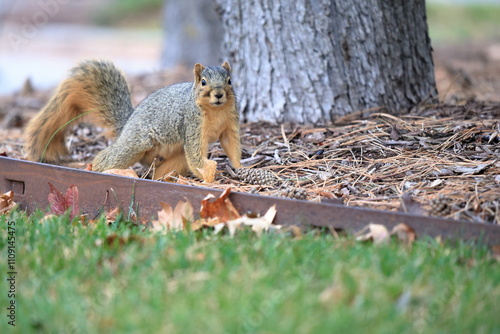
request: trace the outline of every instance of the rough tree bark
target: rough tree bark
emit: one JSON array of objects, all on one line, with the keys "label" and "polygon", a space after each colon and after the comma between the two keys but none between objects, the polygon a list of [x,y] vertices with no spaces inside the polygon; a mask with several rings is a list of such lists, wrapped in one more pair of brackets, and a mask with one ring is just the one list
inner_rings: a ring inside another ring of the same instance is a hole
[{"label": "rough tree bark", "polygon": [[219,18],[216,12],[214,3],[210,0],[164,0],[164,18],[163,22],[164,38],[164,42],[162,56],[162,66],[167,67],[172,67],[182,63],[190,67],[197,63],[201,63],[205,65],[215,65],[222,61],[222,52],[221,48],[223,37],[223,28]]},{"label": "rough tree bark", "polygon": [[389,111],[405,109],[423,102],[434,101],[437,96],[426,17],[425,0],[297,0],[293,1],[283,0],[215,0],[225,31],[223,46],[233,65],[233,77],[240,99],[244,119],[248,121],[263,120],[274,122],[290,121],[315,124],[329,122],[340,116],[369,108],[384,107]]}]

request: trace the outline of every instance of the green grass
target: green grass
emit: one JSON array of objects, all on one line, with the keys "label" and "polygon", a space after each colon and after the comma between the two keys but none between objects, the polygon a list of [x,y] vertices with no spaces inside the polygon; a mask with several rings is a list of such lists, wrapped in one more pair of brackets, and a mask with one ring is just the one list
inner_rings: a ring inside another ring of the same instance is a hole
[{"label": "green grass", "polygon": [[113,1],[100,7],[93,15],[93,21],[100,25],[120,25],[130,28],[130,26],[149,27],[149,28],[153,27],[157,28],[161,26],[163,0],[144,0],[140,1],[134,0],[113,0]]},{"label": "green grass", "polygon": [[[441,245],[433,240],[419,240],[410,251],[396,242],[381,246],[359,243],[348,237],[337,240],[330,236],[305,235],[301,240],[280,234],[264,234],[260,239],[250,232],[242,231],[233,239],[227,236],[212,236],[209,232],[160,235],[125,226],[112,227],[101,223],[92,229],[69,223],[66,216],[40,224],[41,212],[29,217],[16,210],[8,217],[0,217],[1,272],[6,274],[7,240],[6,220],[16,222],[17,322],[15,330],[6,331],[5,305],[9,303],[4,282],[0,294],[1,315],[0,332],[38,333],[342,333],[500,333],[500,266],[485,247],[460,244],[455,246]],[[116,242],[109,245],[110,236],[116,236]]]},{"label": "green grass", "polygon": [[492,40],[500,40],[500,4],[455,4],[433,3],[427,3],[427,14],[430,36],[434,44],[450,43],[454,43],[473,40],[477,41]]}]

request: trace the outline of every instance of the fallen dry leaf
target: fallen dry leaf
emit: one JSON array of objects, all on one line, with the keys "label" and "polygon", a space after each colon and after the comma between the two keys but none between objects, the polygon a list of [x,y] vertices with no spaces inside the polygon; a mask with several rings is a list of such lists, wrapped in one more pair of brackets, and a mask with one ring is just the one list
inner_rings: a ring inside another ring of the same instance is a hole
[{"label": "fallen dry leaf", "polygon": [[214,179],[217,166],[217,164],[215,161],[204,158],[204,164],[203,168],[197,168],[197,169],[200,173],[202,176],[204,182],[208,183],[212,183]]},{"label": "fallen dry leaf", "polygon": [[67,209],[66,201],[63,194],[58,190],[49,182],[50,192],[48,196],[48,200],[50,205],[51,212],[57,215],[61,215],[64,214]]},{"label": "fallen dry leaf", "polygon": [[179,201],[176,206],[173,212],[173,215],[174,219],[180,219],[183,225],[187,222],[192,222],[194,219],[194,213],[193,208],[190,202],[186,199],[183,200],[185,201]]},{"label": "fallen dry leaf", "polygon": [[16,203],[14,201],[14,192],[12,191],[8,191],[0,196],[0,214],[6,214],[15,207]]},{"label": "fallen dry leaf", "polygon": [[42,224],[49,222],[48,221],[53,219],[57,217],[57,215],[50,213],[48,214],[46,214],[43,218],[39,220],[39,223]]},{"label": "fallen dry leaf", "polygon": [[356,234],[358,234],[356,240],[363,241],[372,240],[375,244],[379,244],[384,243],[388,241],[390,237],[390,235],[387,229],[384,225],[378,224],[369,224]]},{"label": "fallen dry leaf", "polygon": [[217,234],[227,225],[223,223],[218,223],[220,224],[217,224],[213,226],[214,228],[214,234]]},{"label": "fallen dry leaf", "polygon": [[289,225],[291,226],[287,226],[284,230],[285,232],[289,232],[293,238],[298,239],[302,239],[303,235],[303,231],[302,230],[299,226],[295,225]]},{"label": "fallen dry leaf", "polygon": [[70,209],[70,218],[72,219],[76,217],[79,213],[79,193],[78,189],[75,185],[71,185],[67,190],[64,196],[66,203],[67,209]]},{"label": "fallen dry leaf", "polygon": [[[271,226],[276,214],[276,206],[274,205],[270,207],[264,216],[260,217],[251,218],[246,215],[240,216],[242,217],[227,222],[226,224],[228,228],[231,237],[233,237],[237,229],[242,225],[251,226],[253,231],[259,236],[261,235],[263,230],[267,231]],[[280,228],[280,226],[276,228]]]},{"label": "fallen dry leaf", "polygon": [[252,230],[258,235],[260,236],[263,230],[267,231],[270,227],[276,215],[276,205],[272,205],[274,206],[271,206],[263,217],[253,218],[246,218],[243,222],[243,224],[247,225],[252,226]]},{"label": "fallen dry leaf", "polygon": [[117,207],[110,211],[106,213],[105,219],[108,224],[116,221],[116,220],[121,212],[121,211],[118,205]]},{"label": "fallen dry leaf", "polygon": [[231,202],[228,197],[232,189],[228,188],[221,194],[221,196],[213,201],[211,201],[215,196],[211,194],[207,195],[201,202],[200,217],[203,218],[218,218],[219,223],[224,223],[235,219],[240,218],[240,215]]},{"label": "fallen dry leaf", "polygon": [[372,240],[374,244],[378,244],[385,243],[389,241],[391,236],[395,235],[399,241],[403,242],[408,245],[411,246],[416,239],[416,234],[414,230],[410,227],[403,223],[394,226],[390,234],[386,226],[379,224],[370,224],[366,226],[360,231],[357,234],[356,240],[361,241],[365,241]]},{"label": "fallen dry leaf", "polygon": [[232,189],[228,188],[217,198],[211,194],[208,195],[202,200],[200,212],[200,219],[194,221],[193,207],[187,200],[178,202],[174,210],[169,204],[161,202],[162,210],[158,212],[158,220],[152,222],[154,231],[184,230],[189,222],[191,231],[195,231],[204,228],[209,227],[214,229],[214,234],[218,233],[225,227],[227,227],[232,237],[241,225],[249,226],[259,235],[271,228],[279,229],[282,226],[274,226],[272,223],[276,215],[276,209],[275,205],[269,208],[265,215],[261,217],[250,217],[246,215],[241,216],[228,198]]},{"label": "fallen dry leaf", "polygon": [[[242,218],[239,218],[228,222],[224,224],[221,225],[225,226],[223,225],[227,226],[230,236],[232,237],[235,235],[236,231],[242,223]],[[219,228],[218,227],[217,232],[221,230],[223,228]]]},{"label": "fallen dry leaf", "polygon": [[[202,218],[195,221],[190,225],[190,227],[192,231],[196,231],[203,228],[209,227],[213,227],[217,230],[217,226],[221,225],[222,227],[226,225],[224,223],[220,223],[219,219],[216,217],[214,218]],[[214,233],[217,234],[217,232]]]},{"label": "fallen dry leaf", "polygon": [[65,196],[56,188],[49,182],[48,182],[50,189],[48,199],[50,206],[51,211],[53,214],[60,215],[64,214],[70,208],[70,219],[74,218],[78,215],[79,211],[79,207],[78,203],[79,195],[78,189],[75,185],[71,185],[67,190]]},{"label": "fallen dry leaf", "polygon": [[120,176],[130,177],[135,178],[139,178],[137,174],[134,170],[130,169],[111,169],[103,171],[103,173]]},{"label": "fallen dry leaf", "polygon": [[391,232],[391,235],[396,235],[397,239],[402,242],[403,242],[408,245],[411,246],[416,239],[416,234],[414,230],[410,227],[404,223],[400,223],[393,228]]},{"label": "fallen dry leaf", "polygon": [[179,201],[174,210],[168,203],[160,202],[162,210],[158,212],[158,220],[152,222],[153,230],[166,232],[169,231],[177,231],[185,229],[185,225],[187,221],[193,221],[194,218],[192,205],[189,201],[185,200],[183,201]]},{"label": "fallen dry leaf", "polygon": [[162,208],[162,210],[158,211],[158,220],[154,221],[152,221],[153,229],[156,231],[170,230],[170,227],[173,216],[173,211],[172,207],[168,204],[163,202],[159,202]]}]

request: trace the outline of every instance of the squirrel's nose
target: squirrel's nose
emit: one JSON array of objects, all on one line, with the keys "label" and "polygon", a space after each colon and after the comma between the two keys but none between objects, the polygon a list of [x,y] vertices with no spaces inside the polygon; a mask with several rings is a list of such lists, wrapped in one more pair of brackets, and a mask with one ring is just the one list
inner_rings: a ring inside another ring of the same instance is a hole
[{"label": "squirrel's nose", "polygon": [[220,99],[224,96],[224,94],[219,92],[220,93],[216,93],[215,96],[214,94],[215,98]]}]

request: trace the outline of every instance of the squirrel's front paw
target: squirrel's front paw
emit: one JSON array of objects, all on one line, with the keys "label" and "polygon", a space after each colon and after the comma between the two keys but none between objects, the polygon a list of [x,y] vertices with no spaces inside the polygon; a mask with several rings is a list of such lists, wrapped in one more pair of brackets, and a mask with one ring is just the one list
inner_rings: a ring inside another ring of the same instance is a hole
[{"label": "squirrel's front paw", "polygon": [[215,161],[204,158],[204,163],[203,168],[197,168],[198,172],[200,173],[202,178],[204,182],[209,183],[213,182],[216,170],[217,164]]}]

